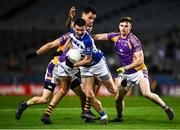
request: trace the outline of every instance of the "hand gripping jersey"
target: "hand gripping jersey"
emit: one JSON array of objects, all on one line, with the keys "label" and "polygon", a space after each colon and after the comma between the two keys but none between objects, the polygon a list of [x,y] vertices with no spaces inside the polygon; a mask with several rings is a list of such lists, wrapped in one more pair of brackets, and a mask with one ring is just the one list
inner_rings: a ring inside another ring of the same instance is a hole
[{"label": "hand gripping jersey", "polygon": [[[133,61],[134,56],[133,58],[133,56],[135,52],[140,51],[142,50],[141,43],[136,36],[131,33],[128,34],[126,38],[122,39],[119,33],[109,33],[108,35],[108,39],[114,42],[115,49],[118,56],[119,60],[121,66],[125,66],[131,64]],[[125,74],[131,74],[137,72],[138,70],[142,70],[146,69],[146,67],[144,63],[143,63],[137,67],[132,69],[126,70]]]},{"label": "hand gripping jersey", "polygon": [[102,59],[103,55],[104,54],[100,51],[102,50],[97,49],[94,43],[94,41],[91,37],[88,32],[85,32],[85,33],[82,37],[78,38],[75,36],[75,33],[73,29],[71,29],[70,32],[69,36],[71,39],[72,43],[72,47],[75,49],[81,50],[80,51],[83,58],[85,54],[86,55],[90,55],[92,56],[92,60],[90,64],[84,66],[91,66],[96,64]]},{"label": "hand gripping jersey", "polygon": [[[58,64],[58,60],[61,62],[65,61],[65,58],[69,49],[68,49],[60,56],[54,56],[51,61],[51,63],[55,64],[56,66]],[[64,45],[68,38],[68,34],[65,34],[60,37],[59,38],[60,45],[58,47],[56,51],[58,52],[59,51],[63,49],[64,47]]]}]

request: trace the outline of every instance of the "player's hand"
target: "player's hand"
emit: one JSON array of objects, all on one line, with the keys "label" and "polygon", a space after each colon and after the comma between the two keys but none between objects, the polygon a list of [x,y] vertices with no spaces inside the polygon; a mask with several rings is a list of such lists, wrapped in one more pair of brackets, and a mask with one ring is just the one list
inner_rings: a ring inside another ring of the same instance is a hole
[{"label": "player's hand", "polygon": [[27,61],[37,56],[37,53],[36,52],[32,52],[30,53],[25,56],[25,60],[27,60]]},{"label": "player's hand", "polygon": [[118,74],[123,74],[125,71],[125,67],[121,67],[116,70]]},{"label": "player's hand", "polygon": [[71,68],[75,67],[74,66],[74,62],[73,64],[68,58],[67,56],[66,58],[66,65],[70,67]]},{"label": "player's hand", "polygon": [[63,52],[61,49],[60,51],[56,51],[53,53],[53,57],[56,56],[60,56],[64,53]]},{"label": "player's hand", "polygon": [[74,18],[76,14],[76,10],[75,6],[72,6],[69,11],[69,16],[70,18]]}]

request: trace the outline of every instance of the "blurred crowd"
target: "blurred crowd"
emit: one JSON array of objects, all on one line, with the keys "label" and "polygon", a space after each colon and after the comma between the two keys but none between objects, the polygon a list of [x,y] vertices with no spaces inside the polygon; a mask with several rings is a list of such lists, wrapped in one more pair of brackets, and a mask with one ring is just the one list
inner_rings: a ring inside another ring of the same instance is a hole
[{"label": "blurred crowd", "polygon": [[[41,56],[28,62],[24,60],[24,55],[29,52],[38,48],[44,44],[58,37],[65,32],[65,21],[67,17],[68,8],[72,6],[74,3],[70,1],[62,1],[56,0],[50,5],[48,0],[40,1],[42,0],[37,1],[21,0],[17,2],[2,0],[0,4],[2,11],[0,14],[0,41],[1,45],[0,52],[0,72],[1,70],[0,79],[0,83],[12,83],[35,82],[43,82],[43,78],[45,71],[45,69],[51,57],[53,51]],[[121,16],[129,16],[133,18],[135,22],[133,31],[141,40],[144,51],[145,62],[149,70],[150,77],[155,80],[157,76],[166,76],[176,80],[180,80],[180,26],[178,21],[180,21],[179,17],[176,17],[178,13],[180,4],[179,0],[168,0],[162,1],[158,0],[146,1],[148,0],[124,1],[119,4],[116,3],[120,0],[117,0],[111,4],[113,8],[109,8],[109,1],[100,1],[93,0],[86,2],[81,2],[76,1],[76,5],[80,9],[87,4],[93,6],[97,9],[97,18],[95,22],[95,28],[93,33],[117,31],[118,19]],[[114,48],[107,44],[101,44],[101,42],[96,44],[105,54],[109,66],[113,75],[115,69],[119,66],[116,55],[114,53]],[[102,2],[104,2],[104,6],[102,8]],[[153,10],[147,10],[153,7]],[[158,7],[160,3],[162,7]]]}]

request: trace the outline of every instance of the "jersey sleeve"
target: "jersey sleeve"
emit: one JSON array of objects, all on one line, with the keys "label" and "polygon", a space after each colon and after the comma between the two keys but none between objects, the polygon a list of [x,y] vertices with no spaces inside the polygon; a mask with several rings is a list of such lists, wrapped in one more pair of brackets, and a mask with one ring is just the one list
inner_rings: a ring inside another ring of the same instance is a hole
[{"label": "jersey sleeve", "polygon": [[109,33],[107,34],[108,40],[114,41],[112,42],[117,42],[118,38],[119,38],[119,34],[117,33]]},{"label": "jersey sleeve", "polygon": [[61,45],[64,45],[67,40],[69,37],[68,33],[64,34],[63,35],[59,37],[59,41]]},{"label": "jersey sleeve", "polygon": [[132,44],[133,44],[132,49],[133,52],[137,52],[142,50],[141,44],[140,40],[135,36],[134,35],[130,36],[130,40]]}]

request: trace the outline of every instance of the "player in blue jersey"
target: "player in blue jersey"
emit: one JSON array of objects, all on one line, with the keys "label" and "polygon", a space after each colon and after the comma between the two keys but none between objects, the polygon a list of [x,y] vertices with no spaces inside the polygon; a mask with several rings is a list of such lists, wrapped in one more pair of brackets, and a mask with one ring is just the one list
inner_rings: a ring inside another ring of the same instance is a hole
[{"label": "player in blue jersey", "polygon": [[174,119],[174,113],[172,109],[164,103],[164,101],[156,94],[151,92],[150,90],[150,86],[148,76],[148,71],[145,64],[144,63],[144,56],[140,41],[139,40],[131,31],[132,25],[132,21],[130,17],[121,17],[120,19],[119,28],[120,32],[114,33],[110,33],[98,34],[93,36],[94,40],[111,40],[114,44],[116,53],[118,56],[120,64],[121,67],[117,69],[118,74],[119,72],[119,77],[115,79],[115,84],[120,87],[121,82],[124,78],[127,79],[127,86],[118,88],[119,89],[119,93],[117,93],[116,98],[116,102],[117,118],[111,120],[115,122],[119,122],[123,121],[123,117],[124,99],[125,96],[129,90],[131,86],[135,84],[139,85],[141,91],[143,96],[149,99],[163,108],[167,115],[170,121]]},{"label": "player in blue jersey", "polygon": [[[85,20],[86,22],[86,30],[91,31],[93,26],[93,23],[96,17],[96,12],[94,8],[90,7],[86,7],[83,11],[81,18]],[[42,121],[46,124],[52,123],[51,122],[50,118],[51,114],[52,110],[53,110],[55,105],[57,104],[55,103],[58,103],[59,98],[61,98],[63,92],[59,91],[60,92],[56,95],[60,95],[59,97],[57,96],[53,99],[53,103],[49,105],[47,110],[44,115],[43,113]],[[83,111],[81,115],[81,117],[85,117],[85,121],[89,121],[89,120],[91,121],[95,119],[96,120],[97,118],[93,116],[92,117],[93,113],[91,113],[90,108],[89,100],[86,100],[85,106]],[[101,81],[100,83],[97,79],[95,80],[96,84],[94,88],[96,94],[96,92],[97,92],[101,83]],[[68,18],[71,19],[70,22],[71,27],[73,27],[73,22],[74,24],[73,18]]]},{"label": "player in blue jersey", "polygon": [[[76,46],[71,46],[77,50],[79,46],[79,48],[82,53],[83,60],[82,60],[76,64],[74,64],[67,58],[66,57],[66,62],[59,62],[58,67],[60,77],[64,77],[64,88],[67,92],[69,89],[68,85],[69,83],[69,79],[76,73],[77,69],[77,67],[80,67],[81,72],[82,84],[83,89],[92,106],[98,111],[101,117],[103,123],[107,124],[107,116],[105,112],[103,110],[101,104],[95,97],[94,90],[93,91],[94,85],[94,75],[98,76],[103,80],[104,84],[108,86],[109,87],[107,87],[110,92],[115,93],[115,89],[114,83],[109,75],[109,72],[106,65],[102,52],[96,49],[96,48],[91,37],[90,36],[86,31],[85,25],[85,21],[82,19],[77,19],[74,24],[74,28],[70,30],[70,34],[69,35],[73,43],[72,45],[76,44]],[[43,115],[42,119],[41,119],[45,124],[52,123],[50,118],[51,114],[51,113],[54,108],[62,98],[64,96],[62,92],[58,91],[51,101],[49,106],[45,113]],[[89,68],[89,74],[87,70],[87,68]],[[83,64],[84,68],[81,68]],[[78,44],[80,43],[85,43],[83,44]],[[82,74],[84,75],[82,78]],[[93,49],[93,54],[92,52]]]},{"label": "player in blue jersey", "polygon": [[91,104],[101,116],[102,123],[106,124],[108,122],[108,118],[102,107],[102,106],[99,100],[96,99],[95,94],[92,88],[93,88],[94,84],[95,77],[99,77],[102,81],[105,86],[107,87],[108,91],[114,94],[116,93],[116,86],[115,86],[108,68],[104,57],[102,52],[98,49],[96,47],[93,40],[86,30],[85,31],[85,27],[82,26],[80,26],[85,24],[82,19],[77,19],[75,23],[74,28],[70,30],[70,34],[69,35],[71,39],[71,46],[75,49],[77,49],[81,51],[82,55],[84,58],[80,61],[74,64],[70,62],[68,65],[69,66],[72,68],[79,67],[80,69],[82,81],[82,86],[85,93]]},{"label": "player in blue jersey", "polygon": [[[46,44],[36,51],[31,53],[26,56],[26,60],[28,60],[48,51],[52,48],[58,46],[57,51],[55,54],[56,55],[58,52],[58,54],[62,54],[60,57],[57,56],[54,56],[48,65],[46,70],[44,86],[43,93],[41,96],[36,96],[31,99],[30,99],[27,101],[25,101],[21,102],[17,110],[16,115],[16,119],[18,120],[20,119],[23,112],[27,107],[36,104],[44,104],[48,102],[50,97],[52,96],[54,89],[59,82],[59,77],[57,74],[57,68],[58,58],[61,62],[65,60],[64,59],[66,55],[66,51],[63,55],[63,50],[64,44],[67,41],[68,35],[67,33],[59,38],[53,41]],[[76,78],[76,79],[72,81],[71,86],[70,88],[80,97],[81,101],[81,107],[83,111],[83,114],[85,105],[88,110],[85,116],[87,116],[92,119],[96,119],[96,118],[92,112],[90,110],[90,106],[88,101],[86,101],[86,97],[80,86],[81,82],[79,78]],[[83,16],[86,17],[84,16],[88,17],[84,14],[89,14],[89,13],[93,14],[94,13],[94,10],[89,7],[86,7],[83,12]],[[88,15],[90,18],[94,18],[94,16]],[[73,11],[73,8],[70,9]],[[71,17],[73,16],[70,13]],[[91,20],[89,20],[89,24]],[[72,13],[71,10],[70,12]],[[93,13],[91,13],[92,11]]]}]

